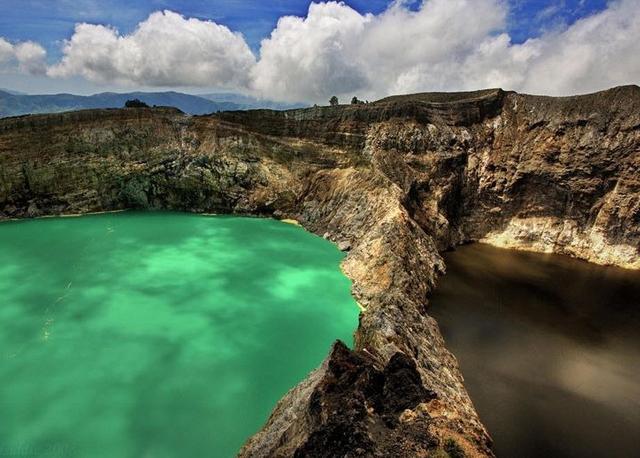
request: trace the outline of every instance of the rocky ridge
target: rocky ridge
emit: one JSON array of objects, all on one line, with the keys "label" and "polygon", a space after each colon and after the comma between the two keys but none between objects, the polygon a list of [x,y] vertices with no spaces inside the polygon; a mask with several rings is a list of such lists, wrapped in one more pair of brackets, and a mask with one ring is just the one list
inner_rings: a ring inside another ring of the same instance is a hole
[{"label": "rocky ridge", "polygon": [[491,456],[491,442],[465,390],[455,358],[447,351],[436,322],[428,315],[428,297],[445,268],[439,252],[476,239],[513,248],[563,253],[599,263],[640,269],[640,87],[626,86],[590,95],[561,98],[530,96],[495,89],[470,93],[396,96],[368,105],[312,108],[280,112],[261,110],[192,117],[171,109],[96,110],[0,119],[0,219],[138,208],[246,214],[295,219],[308,229],[335,242],[348,253],[342,268],[353,281],[353,293],[363,309],[353,352],[337,342],[324,363],[279,402],[267,424],[241,449],[241,456]]}]

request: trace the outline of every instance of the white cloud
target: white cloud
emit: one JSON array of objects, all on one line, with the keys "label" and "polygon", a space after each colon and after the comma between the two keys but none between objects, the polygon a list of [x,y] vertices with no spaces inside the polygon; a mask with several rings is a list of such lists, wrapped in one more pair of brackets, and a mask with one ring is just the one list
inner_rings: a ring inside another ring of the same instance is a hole
[{"label": "white cloud", "polygon": [[[169,11],[153,13],[129,35],[121,35],[112,27],[79,23],[73,35],[64,45],[62,61],[47,70],[50,77],[81,76],[93,82],[147,86],[193,86],[234,89],[273,99],[292,101],[326,102],[331,95],[373,99],[390,94],[426,91],[452,91],[496,87],[543,94],[564,95],[598,90],[617,85],[640,82],[640,59],[637,52],[640,39],[640,0],[613,0],[604,11],[552,30],[521,44],[514,44],[506,31],[508,12],[507,0],[424,0],[416,10],[408,8],[406,0],[397,0],[382,14],[361,14],[343,3],[334,1],[311,4],[306,17],[282,17],[269,37],[262,42],[258,59],[250,50],[242,36],[215,22],[190,19]],[[35,43],[11,44],[0,38],[0,61],[16,61],[24,72],[42,72],[45,51]]]},{"label": "white cloud", "polygon": [[0,64],[7,62],[14,56],[13,49],[13,45],[4,39],[5,38],[0,37]]},{"label": "white cloud", "polygon": [[487,42],[493,41],[492,33],[504,27],[507,11],[501,2],[494,0],[428,0],[416,11],[409,10],[403,2],[395,2],[383,14],[364,16],[343,3],[333,2],[312,5],[306,18],[282,18],[270,37],[262,42],[260,59],[254,71],[253,89],[265,96],[289,100],[306,100],[323,101],[331,94],[347,96],[357,92],[360,97],[374,98],[392,93],[456,86],[464,82],[459,73],[461,64]]},{"label": "white cloud", "polygon": [[253,79],[252,88],[265,97],[286,100],[323,100],[331,93],[346,93],[358,90],[370,84],[370,76],[362,65],[362,60],[358,53],[358,47],[355,43],[360,40],[367,26],[373,19],[372,15],[362,16],[356,11],[342,4],[330,1],[329,3],[311,4],[306,18],[288,16],[280,19],[270,38],[262,41],[259,61],[252,73]]},{"label": "white cloud", "polygon": [[12,68],[17,65],[18,69],[22,72],[34,75],[43,75],[46,71],[46,50],[40,45],[31,41],[22,42],[14,45],[0,36],[0,65],[3,68]]},{"label": "white cloud", "polygon": [[100,25],[78,24],[72,37],[65,43],[61,62],[49,69],[48,74],[53,77],[65,77],[80,75],[91,81],[153,86],[174,86],[245,87],[248,83],[248,75],[255,62],[255,58],[241,35],[213,22],[189,19],[170,11],[152,13],[131,35],[120,36],[116,29]]},{"label": "white cloud", "polygon": [[359,45],[371,75],[377,75],[371,88],[374,96],[382,96],[391,93],[433,90],[462,85],[461,65],[472,55],[487,47],[494,39],[494,33],[504,28],[508,10],[500,0],[430,0],[423,3],[418,12],[409,11],[399,3],[373,21]]},{"label": "white cloud", "polygon": [[640,0],[625,0],[611,3],[605,11],[577,22],[562,32],[548,34],[537,40],[531,40],[519,47],[513,47],[517,51],[521,49],[530,50],[534,56],[527,61],[522,84],[517,89],[532,92],[556,95],[593,91],[623,84],[640,84]]},{"label": "white cloud", "polygon": [[466,90],[493,87],[557,95],[599,90],[616,85],[640,82],[640,59],[638,53],[640,38],[640,0],[624,0],[612,3],[605,11],[521,44],[513,44],[505,30],[508,8],[505,2],[498,0],[425,0],[417,11],[408,10],[402,1],[396,2],[385,12],[376,16],[363,16],[344,4],[333,2],[311,6],[307,18],[283,18],[269,39],[263,41],[259,63],[254,70],[253,88],[262,95],[289,100],[300,99],[322,101],[332,94],[373,98],[395,93]]},{"label": "white cloud", "polygon": [[14,46],[14,53],[19,65],[20,70],[26,73],[40,75],[46,73],[46,51],[42,46],[36,43],[28,41],[26,42],[20,43]]},{"label": "white cloud", "polygon": [[439,86],[450,81],[451,72],[456,70],[456,64],[477,47],[478,42],[489,38],[492,32],[504,26],[506,11],[496,0],[429,0],[417,11],[409,11],[402,2],[394,2],[388,10],[378,16],[362,15],[343,3],[331,2],[311,5],[306,18],[288,17],[281,19],[269,38],[262,42],[259,61],[254,71],[253,88],[262,95],[289,100],[323,100],[330,94],[346,95],[358,91],[360,96],[376,96],[404,90],[414,84],[426,87]]}]

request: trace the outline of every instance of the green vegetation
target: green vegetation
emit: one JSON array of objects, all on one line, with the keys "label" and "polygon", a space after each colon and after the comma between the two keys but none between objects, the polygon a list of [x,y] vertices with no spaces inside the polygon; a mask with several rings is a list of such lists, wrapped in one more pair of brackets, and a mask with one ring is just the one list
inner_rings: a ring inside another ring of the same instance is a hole
[{"label": "green vegetation", "polygon": [[444,446],[443,445],[444,450],[450,458],[464,458],[467,456],[462,449],[456,441],[451,438],[445,439]]},{"label": "green vegetation", "polygon": [[451,438],[447,438],[442,446],[438,448],[431,454],[431,458],[465,458],[466,454],[455,440]]},{"label": "green vegetation", "polygon": [[125,107],[130,108],[148,108],[149,106],[147,104],[136,98],[137,99],[131,99],[126,101],[125,103]]}]

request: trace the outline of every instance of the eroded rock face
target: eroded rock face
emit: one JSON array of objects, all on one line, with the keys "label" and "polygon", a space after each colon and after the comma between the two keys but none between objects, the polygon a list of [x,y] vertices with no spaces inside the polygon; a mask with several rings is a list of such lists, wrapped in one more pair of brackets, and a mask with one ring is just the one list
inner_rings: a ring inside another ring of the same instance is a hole
[{"label": "eroded rock face", "polygon": [[438,252],[464,242],[480,239],[501,246],[564,253],[601,263],[640,269],[640,87],[629,86],[580,97],[556,98],[527,96],[496,90],[455,94],[424,94],[388,98],[373,104],[276,112],[264,110],[191,117],[171,109],[98,110],[0,120],[0,219],[133,208],[149,208],[262,215],[296,219],[308,229],[335,242],[348,253],[342,268],[353,281],[353,293],[363,309],[353,352],[336,343],[324,364],[281,400],[265,427],[245,444],[241,456],[443,456],[444,452],[491,457],[490,440],[465,390],[455,359],[446,349],[436,322],[427,314],[427,298],[445,268]]},{"label": "eroded rock face", "polygon": [[[309,397],[304,414],[306,422],[304,438],[295,448],[293,453],[295,457],[387,456],[401,445],[396,440],[395,430],[400,426],[399,415],[437,397],[424,387],[414,361],[402,353],[396,353],[381,371],[364,356],[351,351],[338,341],[334,346],[326,362],[321,369],[322,374]],[[423,434],[428,440],[424,443],[412,443],[416,450],[439,444],[427,434],[428,423],[422,425]],[[292,444],[288,441],[285,445],[288,454]],[[273,449],[263,456],[272,456]],[[410,444],[401,444],[406,450]],[[251,449],[249,444],[242,453]]]}]

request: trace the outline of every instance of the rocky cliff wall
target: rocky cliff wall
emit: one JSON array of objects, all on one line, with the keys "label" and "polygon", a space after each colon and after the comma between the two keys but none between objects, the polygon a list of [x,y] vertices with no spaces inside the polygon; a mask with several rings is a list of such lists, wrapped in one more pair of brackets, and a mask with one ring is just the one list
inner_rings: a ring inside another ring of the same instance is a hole
[{"label": "rocky cliff wall", "polygon": [[326,107],[276,112],[262,110],[193,117],[169,109],[101,110],[0,120],[0,219],[133,208],[150,208],[263,215],[298,219],[307,229],[332,240],[349,252],[342,268],[353,281],[353,293],[363,309],[353,352],[336,344],[324,364],[281,400],[264,428],[246,443],[242,456],[444,456],[461,452],[469,456],[491,456],[490,440],[469,399],[454,357],[448,352],[435,322],[428,314],[428,297],[445,268],[438,252],[474,239],[508,247],[564,253],[601,263],[640,269],[640,88],[631,85],[587,96],[563,98],[536,97],[495,90],[455,94],[422,94],[394,97],[363,106]]}]

